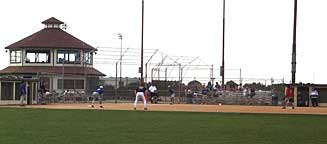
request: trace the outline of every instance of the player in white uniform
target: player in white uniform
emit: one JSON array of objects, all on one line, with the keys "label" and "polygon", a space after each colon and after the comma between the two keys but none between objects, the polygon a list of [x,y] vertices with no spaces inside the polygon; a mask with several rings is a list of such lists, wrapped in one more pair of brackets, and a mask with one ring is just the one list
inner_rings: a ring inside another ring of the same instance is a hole
[{"label": "player in white uniform", "polygon": [[150,93],[150,99],[151,103],[157,103],[157,99],[158,95],[157,92],[157,88],[154,84],[150,84],[152,85],[148,88],[148,90]]},{"label": "player in white uniform", "polygon": [[134,106],[134,110],[136,110],[136,106],[139,98],[141,97],[143,101],[144,105],[144,110],[147,110],[147,107],[145,98],[144,93],[147,91],[145,87],[144,88],[144,83],[142,82],[140,82],[140,85],[136,88],[135,93],[136,97],[135,98]]}]

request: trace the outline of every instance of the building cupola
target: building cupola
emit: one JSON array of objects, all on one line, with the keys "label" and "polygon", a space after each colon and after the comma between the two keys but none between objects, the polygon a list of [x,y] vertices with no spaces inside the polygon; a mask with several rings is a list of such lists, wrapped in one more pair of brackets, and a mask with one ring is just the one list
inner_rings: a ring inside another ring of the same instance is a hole
[{"label": "building cupola", "polygon": [[44,23],[45,27],[46,28],[60,28],[61,25],[65,23],[53,17],[50,18],[42,22],[43,25]]}]

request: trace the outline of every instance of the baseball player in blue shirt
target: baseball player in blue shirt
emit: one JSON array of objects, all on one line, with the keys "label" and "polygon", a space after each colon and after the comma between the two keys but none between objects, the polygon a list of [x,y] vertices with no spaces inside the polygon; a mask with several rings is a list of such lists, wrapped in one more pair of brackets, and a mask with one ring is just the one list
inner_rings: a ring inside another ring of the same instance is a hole
[{"label": "baseball player in blue shirt", "polygon": [[98,101],[99,99],[100,108],[103,108],[102,103],[102,96],[104,92],[103,86],[99,86],[99,88],[95,90],[92,94],[93,98],[91,107],[94,108],[94,103],[97,97]]}]

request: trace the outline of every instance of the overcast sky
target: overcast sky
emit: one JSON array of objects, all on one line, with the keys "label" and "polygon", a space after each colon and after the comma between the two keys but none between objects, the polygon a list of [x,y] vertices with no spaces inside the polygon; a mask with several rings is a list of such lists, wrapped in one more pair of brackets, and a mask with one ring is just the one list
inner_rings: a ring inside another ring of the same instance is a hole
[{"label": "overcast sky", "polygon": [[[5,68],[9,62],[8,55],[3,48],[44,28],[41,22],[51,17],[55,17],[68,25],[67,32],[95,47],[109,47],[120,48],[120,42],[116,33],[123,33],[123,47],[140,48],[141,32],[141,0],[81,0],[77,1],[59,0],[55,1],[41,0],[0,0],[0,41],[1,55],[0,68]],[[242,78],[271,78],[280,79],[285,78],[285,82],[291,82],[291,55],[292,45],[293,11],[294,0],[226,0],[226,24],[225,69],[242,69]],[[218,69],[221,64],[222,34],[222,0],[145,0],[145,16],[144,49],[158,49],[166,54],[177,56],[179,55],[195,57],[200,57],[204,64],[212,64]],[[297,76],[296,82],[327,83],[326,75],[327,71],[325,63],[327,59],[326,55],[327,39],[327,0],[299,0],[298,5]],[[109,76],[115,76],[114,64],[100,65],[95,63],[95,67]],[[138,76],[137,70],[123,70],[123,76]],[[239,73],[226,70],[226,77],[235,78],[239,77]],[[220,79],[218,70],[214,76]],[[193,74],[189,70],[188,74]]]}]

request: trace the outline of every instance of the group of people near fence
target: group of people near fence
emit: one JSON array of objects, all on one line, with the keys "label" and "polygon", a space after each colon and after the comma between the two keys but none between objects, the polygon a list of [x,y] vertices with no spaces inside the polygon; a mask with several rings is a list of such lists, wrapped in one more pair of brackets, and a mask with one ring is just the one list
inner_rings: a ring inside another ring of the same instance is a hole
[{"label": "group of people near fence", "polygon": [[[136,110],[136,106],[139,99],[142,99],[144,106],[144,110],[147,110],[147,101],[148,103],[147,95],[150,95],[149,99],[153,104],[157,104],[159,99],[158,90],[155,84],[150,84],[149,88],[147,89],[144,84],[144,82],[140,81],[139,84],[135,90],[134,110]],[[201,104],[206,104],[207,102],[207,98],[210,91],[215,91],[208,83],[207,87],[204,83],[201,93],[199,93],[195,92],[190,89],[187,89],[186,92],[187,103],[194,103],[194,97],[196,96],[200,96],[201,98]],[[294,89],[289,85],[287,85],[285,89],[285,95],[283,99],[282,108],[284,109],[288,107],[292,109],[294,109],[295,108],[294,103]],[[92,105],[93,108],[94,106],[94,102],[97,98],[99,100],[100,108],[103,108],[102,103],[102,97],[104,90],[103,91],[103,86],[99,86],[92,94],[93,98]],[[317,89],[313,87],[311,93],[310,91],[310,96],[313,108],[319,106],[318,102],[319,94]],[[255,89],[253,88],[244,88],[243,91],[243,96],[249,97],[251,98],[256,95],[255,94]],[[170,97],[170,104],[174,104],[175,102],[175,92],[172,86],[170,85],[168,86],[168,90]],[[26,88],[25,83],[20,84],[21,96],[22,94],[21,100],[21,102],[24,94],[26,95],[26,91],[24,91]],[[219,90],[217,85],[216,87],[216,91],[218,91]]]},{"label": "group of people near fence", "polygon": [[[288,107],[292,109],[294,109],[295,108],[294,103],[294,88],[293,88],[289,85],[288,84],[285,88],[285,95],[283,99],[282,108],[285,109]],[[319,93],[317,89],[318,88],[313,87],[310,93],[309,94],[311,101],[312,107],[317,107],[320,105],[318,104],[319,98]]]},{"label": "group of people near fence", "polygon": [[208,96],[211,92],[212,91],[213,96],[218,97],[222,96],[224,91],[229,90],[227,91],[234,91],[232,92],[238,91],[244,93],[242,94],[244,97],[253,98],[256,94],[256,90],[253,86],[247,87],[230,88],[228,89],[226,87],[224,88],[221,87],[217,81],[215,85],[213,89],[213,87],[211,83],[212,82],[208,82],[208,83],[205,87],[205,83],[203,86],[203,90],[208,90],[208,94],[207,94]]},{"label": "group of people near fence", "polygon": [[[135,88],[135,93],[134,110],[136,110],[136,106],[139,99],[143,99],[144,109],[147,110],[147,95],[150,95],[149,99],[152,104],[157,104],[159,100],[158,90],[155,84],[150,84],[148,89],[144,84],[144,82],[140,81],[136,89]],[[190,89],[186,89],[185,94],[186,92],[187,103],[194,103],[194,96],[201,96],[201,104],[207,103],[207,99],[208,95],[211,91],[217,92],[221,91],[221,88],[217,82],[214,90],[210,82],[207,85],[203,84],[203,88],[201,92],[195,92]],[[292,109],[295,109],[294,102],[294,88],[292,88],[290,84],[285,87],[285,91],[282,103],[282,108],[285,109],[288,107]],[[99,86],[96,90],[92,92],[92,98],[93,96],[91,107],[95,107],[95,101],[98,100],[100,109],[104,107],[102,105],[104,89],[103,86]],[[19,86],[20,104],[22,106],[24,106],[24,101],[26,97],[28,84],[24,81],[22,81]],[[311,92],[309,94],[313,108],[319,106],[319,93],[317,88],[313,87]],[[243,96],[252,98],[255,94],[255,88],[243,88]],[[168,85],[168,92],[170,96],[170,104],[175,104],[175,92],[172,85]],[[40,84],[40,90],[41,98],[43,98],[49,93],[43,84]]]},{"label": "group of people near fence", "polygon": [[[18,90],[19,88],[19,96],[20,100],[19,105],[21,106],[25,106],[25,103],[24,102],[27,96],[27,92],[29,87],[28,82],[23,80],[19,85]],[[45,104],[45,101],[46,95],[49,95],[49,93],[44,84],[43,82],[40,86],[38,98],[38,103],[41,104]]]},{"label": "group of people near fence", "polygon": [[[158,90],[155,84],[150,83],[149,91],[150,93],[150,98],[149,98],[152,104],[157,104],[159,103],[157,102],[161,100],[158,93]],[[175,92],[173,88],[173,86],[169,85],[168,86],[168,91],[170,98],[170,104],[174,104],[175,102]]]},{"label": "group of people near fence", "polygon": [[[223,94],[222,93],[221,88],[217,81],[215,88],[214,89],[211,83],[212,82],[208,82],[206,86],[205,82],[201,87],[201,89],[198,89],[198,87],[195,88],[191,87],[187,87],[189,88],[185,89],[186,101],[187,104],[192,104],[196,103],[205,104],[208,102],[208,96],[213,94],[215,96],[220,97],[218,96]],[[195,102],[195,99],[199,99],[199,102]]]},{"label": "group of people near fence", "polygon": [[255,94],[255,89],[254,88],[250,88],[246,87],[244,88],[243,89],[243,96],[246,97],[253,98],[254,97],[256,93]]},{"label": "group of people near fence", "polygon": [[[148,91],[150,95],[150,96],[148,99],[146,96],[146,100],[149,99],[152,104],[158,104],[159,100],[160,102],[161,100],[159,96],[158,89],[156,85],[152,83],[148,84],[150,85],[148,89]],[[168,91],[170,98],[170,104],[174,104],[175,92],[172,86],[170,85],[168,85]]]}]

